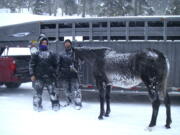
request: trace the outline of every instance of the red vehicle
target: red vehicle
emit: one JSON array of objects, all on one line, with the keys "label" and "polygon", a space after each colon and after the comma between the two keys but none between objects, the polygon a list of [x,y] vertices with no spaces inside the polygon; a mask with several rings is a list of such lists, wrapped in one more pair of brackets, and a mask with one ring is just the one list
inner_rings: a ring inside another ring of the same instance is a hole
[{"label": "red vehicle", "polygon": [[[19,49],[20,51],[18,52],[26,52],[21,48],[7,48],[1,53],[0,60],[0,84],[3,85],[3,84],[8,88],[18,88],[21,84],[21,83],[30,81],[30,79],[28,65],[30,57],[31,56],[27,54],[23,55],[18,55],[15,53],[15,49]],[[10,52],[14,52],[13,54],[9,54],[9,50],[13,50]],[[30,48],[26,48],[27,50]]]}]

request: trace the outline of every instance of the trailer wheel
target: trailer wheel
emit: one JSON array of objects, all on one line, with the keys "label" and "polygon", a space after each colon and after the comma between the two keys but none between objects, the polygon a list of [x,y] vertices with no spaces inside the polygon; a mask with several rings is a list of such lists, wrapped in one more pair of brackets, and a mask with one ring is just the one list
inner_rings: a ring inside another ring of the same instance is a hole
[{"label": "trailer wheel", "polygon": [[9,82],[10,83],[5,83],[6,87],[9,88],[18,88],[21,84],[22,83]]}]

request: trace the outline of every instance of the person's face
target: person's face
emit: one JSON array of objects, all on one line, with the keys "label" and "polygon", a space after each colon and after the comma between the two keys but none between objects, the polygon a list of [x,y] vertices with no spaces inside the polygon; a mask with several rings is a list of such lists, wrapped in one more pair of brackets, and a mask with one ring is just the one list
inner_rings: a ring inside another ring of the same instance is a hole
[{"label": "person's face", "polygon": [[71,43],[69,42],[65,42],[64,46],[66,47],[64,48],[68,48],[66,49],[71,48]]},{"label": "person's face", "polygon": [[41,45],[46,45],[47,47],[48,43],[47,40],[43,40],[41,43]]}]

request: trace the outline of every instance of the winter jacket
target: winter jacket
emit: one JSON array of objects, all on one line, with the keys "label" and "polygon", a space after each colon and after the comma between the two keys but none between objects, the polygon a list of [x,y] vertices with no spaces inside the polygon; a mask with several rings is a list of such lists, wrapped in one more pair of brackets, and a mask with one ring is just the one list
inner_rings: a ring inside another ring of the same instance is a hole
[{"label": "winter jacket", "polygon": [[29,70],[31,77],[33,74],[36,78],[37,79],[44,80],[42,79],[54,80],[56,76],[57,61],[56,56],[56,55],[49,51],[40,51],[37,53],[32,55],[29,63]]},{"label": "winter jacket", "polygon": [[78,70],[79,66],[78,59],[75,55],[74,50],[73,48],[69,50],[65,50],[59,57],[58,68],[59,72],[58,70],[59,78],[61,79],[65,79],[78,78]]}]

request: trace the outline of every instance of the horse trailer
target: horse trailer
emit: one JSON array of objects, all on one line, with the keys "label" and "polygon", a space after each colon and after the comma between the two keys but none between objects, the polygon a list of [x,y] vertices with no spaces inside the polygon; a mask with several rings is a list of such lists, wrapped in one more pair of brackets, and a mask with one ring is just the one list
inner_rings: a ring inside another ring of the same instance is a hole
[{"label": "horse trailer", "polygon": [[[132,52],[140,50],[147,48],[153,48],[158,50],[164,53],[168,59],[170,64],[170,73],[168,83],[168,89],[170,93],[176,95],[180,94],[180,64],[177,62],[180,61],[180,16],[137,16],[131,17],[118,17],[96,18],[65,19],[51,20],[37,21],[26,23],[19,24],[0,27],[0,52],[2,53],[6,47],[28,47],[35,43],[36,46],[37,39],[40,33],[44,33],[48,38],[50,42],[49,48],[58,54],[63,50],[63,41],[66,39],[71,39],[74,46],[81,46],[96,47],[98,46],[109,47],[118,52]],[[83,63],[81,67],[80,77],[81,87],[92,90],[94,89],[95,83],[90,69],[87,63]],[[145,92],[143,83],[142,85],[128,89],[117,88],[116,86],[113,86],[113,91],[134,93],[139,92]]]}]

